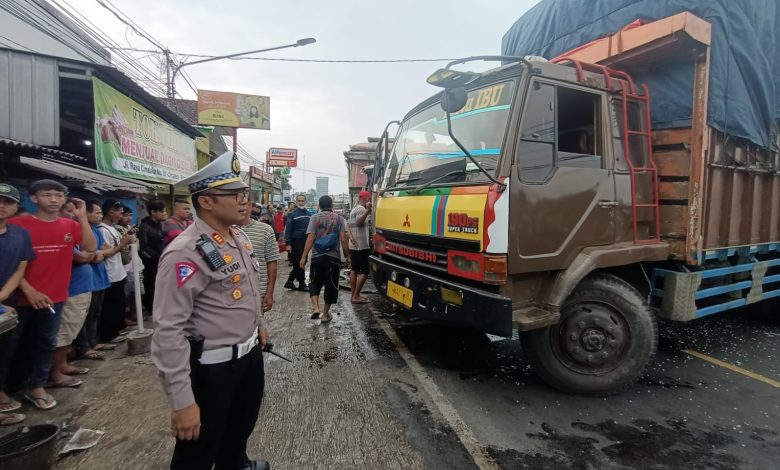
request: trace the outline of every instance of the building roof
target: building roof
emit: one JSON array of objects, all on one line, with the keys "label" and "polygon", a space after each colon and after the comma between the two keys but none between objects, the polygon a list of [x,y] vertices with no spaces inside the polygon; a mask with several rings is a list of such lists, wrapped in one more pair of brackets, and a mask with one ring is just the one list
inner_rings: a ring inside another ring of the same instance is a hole
[{"label": "building roof", "polygon": [[[160,98],[159,100],[188,123],[193,126],[198,126],[197,100],[174,99],[166,98]],[[220,155],[229,150],[224,143],[222,136],[232,136],[232,132],[230,128],[225,127],[215,126],[210,136],[210,149],[213,154]]]},{"label": "building roof", "polygon": [[4,146],[18,150],[23,149],[27,151],[31,151],[44,158],[49,155],[53,156],[57,156],[60,161],[65,160],[71,162],[84,162],[88,161],[85,157],[63,151],[56,149],[41,146],[34,144],[2,137],[0,137],[0,148]]}]

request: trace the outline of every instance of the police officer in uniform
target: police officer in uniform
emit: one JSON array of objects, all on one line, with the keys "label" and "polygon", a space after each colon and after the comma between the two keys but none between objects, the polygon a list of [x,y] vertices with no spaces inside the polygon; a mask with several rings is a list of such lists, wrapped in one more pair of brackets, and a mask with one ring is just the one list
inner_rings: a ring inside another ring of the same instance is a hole
[{"label": "police officer in uniform", "polygon": [[261,348],[268,342],[269,335],[262,318],[262,301],[258,293],[258,263],[253,259],[251,242],[243,232],[233,226],[242,224],[248,210],[247,185],[240,179],[238,158],[231,152],[227,152],[196,173],[176,184],[188,187],[198,219],[170,244],[162,255],[158,269],[153,312],[155,327],[152,343],[152,355],[171,408],[171,429],[176,442],[170,469],[187,469],[262,470],[271,468],[266,461],[248,459],[246,452],[247,441],[256,423],[264,390],[264,368]]}]

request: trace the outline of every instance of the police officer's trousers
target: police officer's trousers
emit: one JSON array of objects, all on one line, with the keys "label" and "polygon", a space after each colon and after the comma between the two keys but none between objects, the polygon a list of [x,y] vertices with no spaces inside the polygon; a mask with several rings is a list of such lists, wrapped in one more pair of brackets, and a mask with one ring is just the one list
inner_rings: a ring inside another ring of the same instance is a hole
[{"label": "police officer's trousers", "polygon": [[246,450],[247,441],[255,426],[259,412],[264,390],[264,368],[261,348],[258,344],[250,353],[239,359],[217,364],[195,366],[192,372],[192,385],[196,402],[200,408],[201,418],[201,428],[199,440],[193,441],[183,441],[177,440],[171,464],[171,470],[210,470],[214,464],[216,470],[242,470],[248,461]]}]

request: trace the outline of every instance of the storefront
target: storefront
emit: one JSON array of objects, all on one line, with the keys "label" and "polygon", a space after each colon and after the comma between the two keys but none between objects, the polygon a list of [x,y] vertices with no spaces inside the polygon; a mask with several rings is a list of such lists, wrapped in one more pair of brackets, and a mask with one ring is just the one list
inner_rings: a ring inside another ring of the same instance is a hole
[{"label": "storefront", "polygon": [[[43,48],[44,53],[35,53],[28,49],[2,49],[0,56],[0,74],[5,76],[6,93],[0,93],[0,109],[5,118],[0,117],[0,179],[19,187],[23,194],[31,181],[42,178],[52,178],[64,183],[73,195],[100,199],[108,196],[121,199],[134,208],[136,202],[158,198],[173,200],[172,184],[198,170],[195,138],[203,135],[130,78],[100,58],[69,51],[62,43],[62,47]],[[23,206],[28,207],[28,200],[22,200]]]},{"label": "storefront", "polygon": [[260,203],[265,206],[273,201],[272,197],[274,186],[274,175],[256,166],[251,166],[249,174],[249,189],[251,197],[251,201]]},{"label": "storefront", "polygon": [[3,172],[2,181],[18,188],[21,196],[20,207],[29,212],[35,212],[35,206],[29,198],[27,187],[35,180],[47,178],[56,180],[68,187],[70,196],[85,199],[101,199],[111,197],[119,200],[133,211],[135,224],[137,221],[142,197],[155,198],[155,185],[135,180],[114,176],[71,163],[66,161],[82,161],[83,157],[35,145],[12,141],[8,139],[0,139],[0,168]]}]

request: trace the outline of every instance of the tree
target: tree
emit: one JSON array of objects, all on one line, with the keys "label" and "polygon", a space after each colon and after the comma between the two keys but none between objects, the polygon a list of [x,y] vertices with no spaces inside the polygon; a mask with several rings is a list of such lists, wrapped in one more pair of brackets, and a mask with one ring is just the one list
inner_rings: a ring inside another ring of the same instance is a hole
[{"label": "tree", "polygon": [[315,205],[318,203],[318,199],[316,190],[312,188],[310,188],[307,192],[306,194],[307,200],[310,204]]},{"label": "tree", "polygon": [[274,172],[275,177],[279,177],[281,180],[282,190],[288,190],[292,189],[292,188],[289,182],[291,175],[289,166],[284,168],[278,168],[274,169],[273,174]]}]

